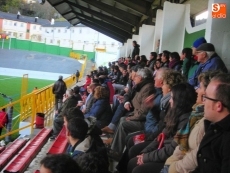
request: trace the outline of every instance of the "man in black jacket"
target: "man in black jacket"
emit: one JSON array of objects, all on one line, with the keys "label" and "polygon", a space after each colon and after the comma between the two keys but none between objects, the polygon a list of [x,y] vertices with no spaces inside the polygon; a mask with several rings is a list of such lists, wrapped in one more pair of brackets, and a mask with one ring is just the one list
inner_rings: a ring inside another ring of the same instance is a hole
[{"label": "man in black jacket", "polygon": [[203,100],[205,105],[204,108],[204,116],[206,120],[204,120],[205,134],[199,146],[197,154],[197,159],[198,163],[197,172],[202,173],[206,173],[210,172],[215,173],[230,173],[230,146],[229,148],[230,140],[230,125],[229,127],[230,121],[230,74],[219,74],[212,79],[208,86],[206,90],[205,95],[203,95]]},{"label": "man in black jacket", "polygon": [[137,55],[139,55],[140,50],[139,46],[140,47],[139,43],[138,45],[136,41],[133,41],[133,46],[134,48],[132,52],[132,57],[133,61],[135,57]]},{"label": "man in black jacket", "polygon": [[55,93],[55,109],[56,111],[60,108],[62,104],[63,96],[65,93],[67,88],[65,82],[63,80],[63,76],[59,76],[59,78],[55,83],[52,90],[53,92],[54,95]]}]

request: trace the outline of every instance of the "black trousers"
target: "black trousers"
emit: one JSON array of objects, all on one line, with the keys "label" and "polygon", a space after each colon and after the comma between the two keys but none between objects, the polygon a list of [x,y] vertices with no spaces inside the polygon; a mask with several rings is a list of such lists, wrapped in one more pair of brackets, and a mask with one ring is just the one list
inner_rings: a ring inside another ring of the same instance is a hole
[{"label": "black trousers", "polygon": [[164,166],[164,162],[151,162],[145,163],[141,165],[137,165],[137,157],[136,157],[132,159],[131,159],[128,164],[128,169],[127,173],[160,173],[161,170]]},{"label": "black trousers", "polygon": [[131,134],[126,137],[126,148],[123,154],[121,159],[116,167],[116,169],[120,172],[124,173],[127,172],[127,167],[129,160],[135,157],[140,154],[140,152],[152,142],[153,141],[145,141],[145,142],[134,145],[133,138],[136,135],[143,133],[144,132],[141,132],[137,133],[139,132]]}]

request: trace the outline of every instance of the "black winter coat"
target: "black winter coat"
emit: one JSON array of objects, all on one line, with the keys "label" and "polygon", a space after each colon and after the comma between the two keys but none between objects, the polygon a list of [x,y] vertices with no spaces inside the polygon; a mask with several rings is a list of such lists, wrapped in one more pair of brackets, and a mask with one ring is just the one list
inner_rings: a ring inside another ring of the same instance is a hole
[{"label": "black winter coat", "polygon": [[212,124],[210,121],[206,120],[204,122],[205,130],[205,134],[201,142],[198,150],[197,155],[198,166],[196,172],[203,173],[229,173],[230,171],[230,119],[230,115],[229,115],[217,123]]},{"label": "black winter coat", "polygon": [[[144,153],[143,158],[144,163],[151,162],[165,162],[167,158],[171,156],[172,155],[174,150],[177,145],[177,143],[173,140],[173,136],[176,134],[173,134],[173,135],[169,137],[164,140],[164,146],[160,149],[159,150],[157,149],[159,144],[157,140],[156,139],[145,148],[141,153]],[[189,116],[190,116],[191,112],[189,112],[180,116],[178,122],[176,129],[179,130],[187,124]]]}]

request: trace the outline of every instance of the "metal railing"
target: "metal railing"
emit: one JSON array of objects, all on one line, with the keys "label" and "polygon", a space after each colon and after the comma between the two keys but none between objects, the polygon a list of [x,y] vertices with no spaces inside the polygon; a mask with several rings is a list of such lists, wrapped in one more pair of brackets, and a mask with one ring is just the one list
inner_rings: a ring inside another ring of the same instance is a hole
[{"label": "metal railing", "polygon": [[[47,116],[45,118],[50,115],[54,107],[54,95],[52,92],[53,84],[50,85],[45,87],[37,91],[28,94],[22,97],[18,100],[10,103],[0,108],[1,111],[4,107],[5,108],[9,110],[9,108],[13,108],[15,112],[20,112],[20,114],[16,115],[14,113],[14,117],[12,119],[8,120],[8,123],[10,123],[10,127],[7,127],[3,126],[3,130],[4,134],[0,135],[0,139],[12,135],[20,133],[18,132],[29,127],[31,128],[31,133],[33,133],[33,127],[35,123],[36,112],[37,113],[43,113]],[[66,85],[68,89],[76,83],[76,79],[75,74],[74,74],[69,77],[64,79]],[[86,58],[84,62],[82,65],[80,78],[82,78],[84,74],[84,72],[86,65],[86,60],[87,62]],[[26,120],[26,122],[25,126],[19,128],[19,123]]]}]

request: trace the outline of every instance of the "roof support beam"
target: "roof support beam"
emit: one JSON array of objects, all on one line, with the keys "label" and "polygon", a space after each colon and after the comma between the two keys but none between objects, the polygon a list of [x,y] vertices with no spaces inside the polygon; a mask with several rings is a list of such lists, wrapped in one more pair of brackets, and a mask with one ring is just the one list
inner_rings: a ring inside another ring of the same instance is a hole
[{"label": "roof support beam", "polygon": [[139,22],[140,21],[140,17],[134,15],[126,12],[117,8],[111,6],[106,4],[99,1],[89,0],[82,0],[85,2],[95,7],[112,15],[113,16],[114,16],[127,23],[131,24],[132,26],[136,26]]},{"label": "roof support beam", "polygon": [[114,26],[102,21],[96,19],[82,14],[77,12],[72,12],[78,16],[75,18],[79,18],[79,16],[80,16],[85,19],[101,26],[108,29],[109,30],[114,33],[118,34],[123,37],[126,38],[131,38],[132,36],[132,34],[126,32]]},{"label": "roof support beam", "polygon": [[106,35],[109,37],[110,37],[122,43],[124,43],[126,40],[122,38],[120,38],[120,37],[113,34],[109,31],[108,31],[105,29],[99,26],[98,26],[91,22],[85,20],[81,20],[81,23],[93,29]]},{"label": "roof support beam", "polygon": [[148,8],[151,8],[151,3],[144,1],[138,1],[140,0],[136,1],[122,0],[114,0],[117,2],[137,12],[143,15],[146,15],[147,13]]},{"label": "roof support beam", "polygon": [[[117,19],[104,14],[93,10],[82,6],[78,4],[73,3],[73,2],[68,1],[65,3],[67,3],[72,6],[82,10],[88,13],[105,21],[127,32],[132,34],[132,29],[133,27],[129,24]],[[66,14],[61,14],[64,15]]]}]

